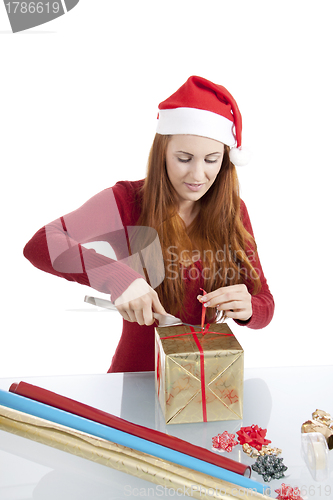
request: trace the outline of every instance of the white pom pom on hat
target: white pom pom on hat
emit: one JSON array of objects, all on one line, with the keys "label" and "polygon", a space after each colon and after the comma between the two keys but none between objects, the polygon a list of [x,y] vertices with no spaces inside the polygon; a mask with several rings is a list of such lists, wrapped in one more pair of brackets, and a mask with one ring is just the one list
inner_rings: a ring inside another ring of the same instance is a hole
[{"label": "white pom pom on hat", "polygon": [[178,90],[167,99],[158,105],[158,122],[156,132],[163,135],[188,134],[206,137],[216,140],[230,146],[234,146],[230,151],[230,161],[237,166],[246,165],[250,159],[250,152],[242,147],[242,118],[236,102],[232,96],[223,86],[215,84],[199,76],[191,76]]},{"label": "white pom pom on hat", "polygon": [[247,165],[250,162],[251,158],[251,152],[248,148],[240,147],[235,147],[231,149],[230,150],[230,154],[229,152],[230,160],[235,166],[239,166],[239,167]]}]

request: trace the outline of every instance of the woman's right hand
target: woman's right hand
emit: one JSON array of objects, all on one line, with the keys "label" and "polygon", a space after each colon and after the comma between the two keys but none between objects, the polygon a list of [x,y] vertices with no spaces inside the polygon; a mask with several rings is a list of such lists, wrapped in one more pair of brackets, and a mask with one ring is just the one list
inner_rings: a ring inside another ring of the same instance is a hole
[{"label": "woman's right hand", "polygon": [[130,322],[136,322],[140,325],[152,325],[155,320],[153,316],[153,312],[163,314],[167,314],[161,303],[155,290],[149,286],[147,282],[142,277],[132,282],[130,286],[115,300],[114,304],[124,319]]}]

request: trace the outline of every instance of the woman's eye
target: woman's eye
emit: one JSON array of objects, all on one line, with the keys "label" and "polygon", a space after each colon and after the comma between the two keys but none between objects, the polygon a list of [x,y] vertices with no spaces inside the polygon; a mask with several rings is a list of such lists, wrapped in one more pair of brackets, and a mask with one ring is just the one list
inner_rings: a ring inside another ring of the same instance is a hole
[{"label": "woman's eye", "polygon": [[[182,163],[186,163],[190,162],[192,158],[191,157],[189,158],[177,157],[178,161]],[[213,159],[207,159],[209,158],[205,159],[205,162],[211,164],[215,163],[219,160],[217,158]]]}]

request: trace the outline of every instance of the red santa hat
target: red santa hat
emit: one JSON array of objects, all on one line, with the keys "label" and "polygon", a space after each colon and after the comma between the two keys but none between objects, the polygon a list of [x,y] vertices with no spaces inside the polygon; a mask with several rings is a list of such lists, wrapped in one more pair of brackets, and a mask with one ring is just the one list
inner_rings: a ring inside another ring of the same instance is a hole
[{"label": "red santa hat", "polygon": [[249,153],[242,148],[242,118],[236,102],[232,96],[223,86],[215,84],[201,77],[191,76],[176,92],[167,99],[159,104],[158,121],[156,132],[162,135],[189,134],[211,138],[230,146],[235,146],[230,151],[230,160],[235,165],[241,166],[247,164],[249,160]]}]

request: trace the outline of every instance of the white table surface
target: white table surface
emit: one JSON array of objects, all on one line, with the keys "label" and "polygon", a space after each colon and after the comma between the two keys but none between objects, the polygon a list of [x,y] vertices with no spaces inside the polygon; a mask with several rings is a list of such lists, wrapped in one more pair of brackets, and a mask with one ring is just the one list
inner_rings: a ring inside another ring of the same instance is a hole
[{"label": "white table surface", "polygon": [[[23,380],[101,409],[130,421],[166,432],[211,450],[211,438],[225,430],[234,433],[241,427],[255,424],[268,429],[266,437],[272,441],[271,445],[281,448],[284,463],[288,468],[283,479],[264,483],[272,489],[272,499],[278,495],[273,491],[283,483],[301,488],[303,500],[312,498],[316,500],[333,498],[333,449],[330,453],[330,477],[321,483],[313,479],[301,455],[301,424],[311,418],[312,412],[318,408],[333,414],[332,384],[333,378],[333,366],[317,367],[263,368],[245,370],[244,397],[244,413],[242,421],[214,422],[189,424],[165,425],[155,396],[153,372],[59,377],[30,377]],[[146,481],[9,433],[0,430],[0,500],[112,500],[128,498],[171,498],[171,492]],[[238,445],[231,453],[225,453],[229,458],[250,464],[255,461],[243,453]],[[0,379],[0,389],[8,390],[11,383],[22,379]],[[254,472],[251,478],[263,482],[261,477]],[[176,498],[187,498],[176,492]]]}]

